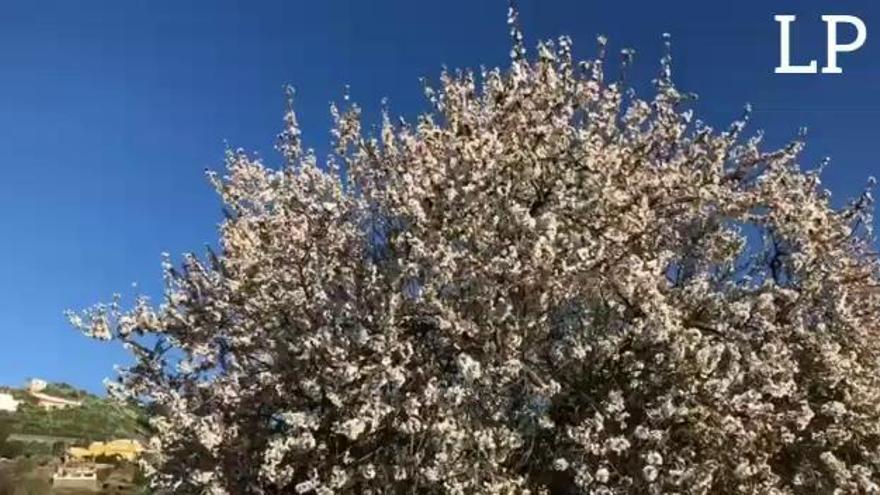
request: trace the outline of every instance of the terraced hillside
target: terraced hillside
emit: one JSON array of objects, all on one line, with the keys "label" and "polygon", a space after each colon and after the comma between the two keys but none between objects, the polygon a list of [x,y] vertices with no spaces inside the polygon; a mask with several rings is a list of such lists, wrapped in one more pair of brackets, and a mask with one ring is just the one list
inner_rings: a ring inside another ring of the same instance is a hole
[{"label": "terraced hillside", "polygon": [[82,401],[82,406],[53,410],[45,410],[39,407],[25,389],[6,389],[5,392],[10,393],[22,402],[15,413],[0,412],[0,457],[15,457],[27,454],[57,454],[70,445],[87,444],[92,441],[103,441],[118,438],[132,438],[143,439],[147,434],[147,424],[142,411],[136,407],[93,395],[65,384],[49,384],[43,393]]}]

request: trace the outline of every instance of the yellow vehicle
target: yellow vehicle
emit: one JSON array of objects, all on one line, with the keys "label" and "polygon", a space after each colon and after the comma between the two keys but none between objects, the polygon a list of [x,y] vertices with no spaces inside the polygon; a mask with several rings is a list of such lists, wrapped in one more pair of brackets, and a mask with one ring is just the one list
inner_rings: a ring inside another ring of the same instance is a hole
[{"label": "yellow vehicle", "polygon": [[134,461],[144,450],[141,444],[137,440],[131,439],[119,439],[106,442],[92,442],[87,448],[77,447],[72,447],[68,449],[67,453],[70,458],[77,461],[94,460],[99,457],[114,458],[119,460]]}]

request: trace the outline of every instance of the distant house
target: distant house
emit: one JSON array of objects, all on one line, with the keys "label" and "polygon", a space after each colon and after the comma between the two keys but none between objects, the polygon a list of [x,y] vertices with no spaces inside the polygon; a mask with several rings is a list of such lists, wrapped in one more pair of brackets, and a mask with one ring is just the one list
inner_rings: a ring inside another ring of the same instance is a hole
[{"label": "distant house", "polygon": [[60,409],[71,407],[78,407],[82,406],[82,401],[71,400],[36,392],[31,392],[30,395],[37,401],[37,405],[47,410]]},{"label": "distant house", "polygon": [[48,385],[46,381],[37,378],[33,378],[28,381],[27,387],[29,391],[34,392],[40,392],[45,389]]},{"label": "distant house", "polygon": [[91,460],[93,461],[99,457],[115,458],[121,460],[134,461],[145,451],[140,442],[134,439],[117,439],[107,442],[92,442],[88,448],[74,447],[69,448],[67,452],[68,456],[73,460],[78,462]]},{"label": "distant house", "polygon": [[60,397],[50,395],[42,392],[48,385],[45,381],[38,379],[32,379],[28,384],[28,391],[30,396],[35,399],[38,406],[47,410],[60,409],[71,407],[78,407],[82,406],[82,401],[67,399]]},{"label": "distant house", "polygon": [[14,412],[17,411],[18,405],[21,402],[17,400],[10,394],[6,393],[0,393],[0,411]]}]

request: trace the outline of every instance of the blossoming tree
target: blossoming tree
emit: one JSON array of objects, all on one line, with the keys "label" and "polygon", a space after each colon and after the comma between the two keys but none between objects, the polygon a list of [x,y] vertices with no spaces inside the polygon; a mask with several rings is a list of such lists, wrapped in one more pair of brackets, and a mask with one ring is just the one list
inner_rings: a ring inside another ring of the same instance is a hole
[{"label": "blossoming tree", "polygon": [[654,96],[646,101],[603,75],[604,54],[585,63],[573,60],[569,38],[542,43],[529,59],[511,10],[512,62],[507,70],[443,73],[438,89],[425,88],[431,108],[414,122],[393,123],[387,113],[375,136],[362,134],[358,107],[333,108],[335,152],[324,164],[303,148],[292,108],[278,146],[286,164],[273,169],[240,151],[227,153],[227,174],[210,176],[226,207],[217,254],[187,255],[179,268],[167,262],[165,299],[157,306],[142,297],[126,310],[117,301],[69,316],[75,325],[94,338],[123,341],[136,364],[122,371],[111,391],[148,404],[155,429],[148,465],[155,487],[179,493],[480,493],[879,493],[880,474],[880,274],[872,237],[871,198],[868,192],[842,209],[833,209],[815,171],[803,172],[797,164],[800,141],[774,152],[761,149],[761,135],[745,136],[746,118],[719,132],[693,119],[685,96],[672,84],[670,57],[663,58]]}]

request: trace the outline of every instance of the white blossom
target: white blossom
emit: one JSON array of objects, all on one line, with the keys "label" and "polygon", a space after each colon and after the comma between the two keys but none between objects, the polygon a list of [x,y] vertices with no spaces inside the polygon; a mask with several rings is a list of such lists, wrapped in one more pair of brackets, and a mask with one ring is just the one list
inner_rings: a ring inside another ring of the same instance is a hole
[{"label": "white blossom", "polygon": [[374,134],[363,131],[359,106],[331,107],[333,152],[325,161],[303,147],[295,113],[288,107],[278,148],[285,163],[276,169],[238,149],[226,152],[226,174],[208,174],[225,207],[216,251],[164,260],[165,292],[161,302],[139,297],[127,311],[118,299],[67,317],[89,337],[123,342],[135,364],[120,371],[113,395],[149,404],[153,434],[144,464],[158,493],[354,493],[545,494],[876,493],[880,477],[880,266],[873,241],[870,190],[839,209],[833,208],[815,172],[803,172],[798,162],[803,142],[765,151],[760,133],[748,137],[746,117],[719,132],[694,118],[687,94],[674,87],[668,46],[652,97],[644,99],[604,72],[607,39],[600,37],[600,57],[579,63],[567,38],[540,44],[534,60],[528,60],[515,9],[511,9],[512,58],[508,70],[443,71],[435,87],[425,87],[429,109],[411,122],[394,123],[386,110]]}]

